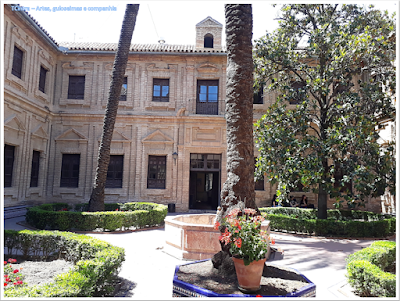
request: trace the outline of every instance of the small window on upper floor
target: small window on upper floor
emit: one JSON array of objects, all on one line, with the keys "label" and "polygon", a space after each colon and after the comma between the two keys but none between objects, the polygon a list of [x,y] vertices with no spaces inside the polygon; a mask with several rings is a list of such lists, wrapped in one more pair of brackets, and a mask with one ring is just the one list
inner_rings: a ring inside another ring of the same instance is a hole
[{"label": "small window on upper floor", "polygon": [[70,75],[69,78],[68,95],[68,99],[84,99],[85,80],[85,76],[74,76]]},{"label": "small window on upper floor", "polygon": [[120,98],[119,100],[122,101],[126,101],[127,99],[127,77],[124,77],[124,78],[121,91]]},{"label": "small window on upper floor", "polygon": [[156,102],[169,102],[169,79],[153,79],[153,96],[152,100]]},{"label": "small window on upper floor", "polygon": [[22,72],[23,60],[24,52],[16,46],[14,46],[14,53],[13,60],[12,71],[11,73],[21,79],[22,77]]},{"label": "small window on upper floor", "polygon": [[46,79],[47,71],[44,67],[40,66],[39,84],[39,90],[44,93],[45,93]]},{"label": "small window on upper floor", "polygon": [[254,92],[253,99],[253,104],[263,104],[263,93],[264,85],[261,85],[261,86],[259,90]]},{"label": "small window on upper floor", "polygon": [[204,48],[213,48],[213,35],[210,34],[206,34],[204,37]]}]

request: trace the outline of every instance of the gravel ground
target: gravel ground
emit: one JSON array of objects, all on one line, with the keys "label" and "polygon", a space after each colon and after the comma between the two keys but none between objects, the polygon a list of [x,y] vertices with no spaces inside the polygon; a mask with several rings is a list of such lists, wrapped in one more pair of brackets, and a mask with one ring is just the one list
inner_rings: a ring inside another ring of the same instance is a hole
[{"label": "gravel ground", "polygon": [[13,269],[19,269],[24,277],[24,281],[28,286],[32,286],[44,284],[53,281],[54,277],[60,274],[66,273],[75,266],[70,262],[64,260],[58,259],[59,260],[47,261],[20,261],[19,259],[17,263],[12,264]]},{"label": "gravel ground", "polygon": [[[211,260],[201,262],[182,266],[181,266],[178,273],[178,279],[197,286],[211,290],[220,294],[243,294],[237,287],[237,283],[236,274],[224,277],[216,273],[217,270],[213,268]],[[266,272],[263,275],[261,281],[261,289],[253,295],[258,294],[268,296],[283,296],[296,291],[308,285],[302,276],[291,270],[283,267],[272,266],[267,264]]]}]

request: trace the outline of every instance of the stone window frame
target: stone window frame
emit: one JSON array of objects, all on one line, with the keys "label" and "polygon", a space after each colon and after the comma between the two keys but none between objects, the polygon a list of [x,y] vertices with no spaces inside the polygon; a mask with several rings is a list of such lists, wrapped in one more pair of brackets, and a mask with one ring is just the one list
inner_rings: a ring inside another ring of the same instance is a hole
[{"label": "stone window frame", "polygon": [[[20,87],[21,87],[24,92],[27,93],[28,89],[28,82],[27,78],[29,71],[27,68],[29,65],[31,59],[29,55],[28,54],[28,47],[30,47],[30,45],[26,45],[25,43],[21,43],[22,39],[17,39],[14,35],[11,42],[12,51],[11,49],[12,54],[9,55],[9,67],[7,73],[7,79],[15,83]],[[13,74],[12,75],[12,70],[14,54],[14,47],[16,47],[23,51],[23,60],[22,65],[21,78],[18,77]]]},{"label": "stone window frame", "polygon": [[[175,111],[177,100],[177,94],[178,72],[177,65],[170,65],[166,68],[159,68],[155,67],[155,64],[151,64],[146,67],[147,73],[147,86],[145,100],[145,110],[160,110]],[[169,102],[157,102],[153,101],[153,79],[169,79]]]},{"label": "stone window frame", "polygon": [[[63,106],[72,105],[81,105],[85,107],[90,107],[92,101],[96,101],[92,99],[92,94],[93,70],[93,63],[89,62],[90,63],[82,63],[84,65],[74,66],[70,62],[62,64],[62,88],[60,100],[59,104]],[[69,77],[71,76],[85,76],[84,97],[83,99],[68,99]]]}]

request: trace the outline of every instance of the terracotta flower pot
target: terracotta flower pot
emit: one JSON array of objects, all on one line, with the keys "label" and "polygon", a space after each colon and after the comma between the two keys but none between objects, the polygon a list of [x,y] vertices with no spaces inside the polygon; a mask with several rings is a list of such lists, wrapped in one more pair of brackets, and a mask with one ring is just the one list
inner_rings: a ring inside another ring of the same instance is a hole
[{"label": "terracotta flower pot", "polygon": [[238,285],[239,290],[246,293],[258,291],[260,288],[260,284],[263,270],[266,258],[256,261],[251,262],[248,266],[244,265],[244,260],[233,257],[232,258],[234,262],[239,286]]}]

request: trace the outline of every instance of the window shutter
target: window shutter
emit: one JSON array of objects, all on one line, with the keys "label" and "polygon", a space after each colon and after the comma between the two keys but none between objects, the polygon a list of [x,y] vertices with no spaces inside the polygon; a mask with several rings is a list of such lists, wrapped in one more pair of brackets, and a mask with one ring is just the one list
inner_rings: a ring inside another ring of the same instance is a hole
[{"label": "window shutter", "polygon": [[44,93],[45,93],[45,89],[46,77],[47,70],[41,66],[40,65],[40,69],[39,84],[39,90]]},{"label": "window shutter", "polygon": [[12,70],[12,74],[18,77],[18,78],[22,78],[22,71],[23,55],[23,51],[17,47],[15,45],[14,47],[14,52]]},{"label": "window shutter", "polygon": [[13,167],[15,150],[15,146],[7,145],[7,143],[4,147],[4,187],[12,187]]},{"label": "window shutter", "polygon": [[68,98],[69,99],[84,99],[85,80],[85,76],[69,76]]}]

